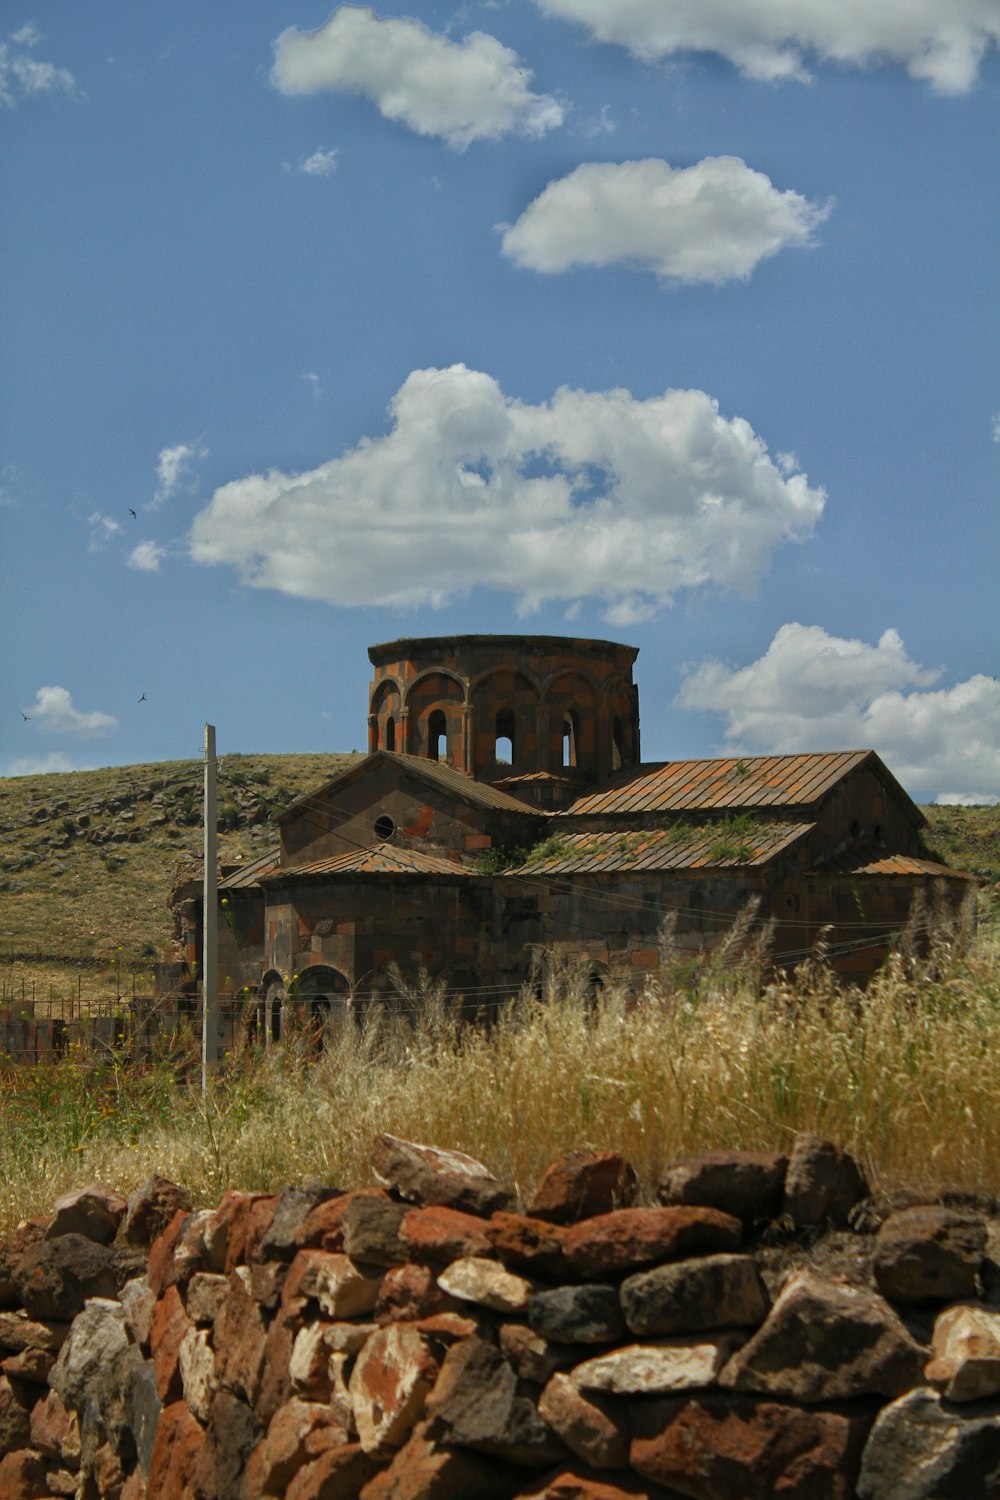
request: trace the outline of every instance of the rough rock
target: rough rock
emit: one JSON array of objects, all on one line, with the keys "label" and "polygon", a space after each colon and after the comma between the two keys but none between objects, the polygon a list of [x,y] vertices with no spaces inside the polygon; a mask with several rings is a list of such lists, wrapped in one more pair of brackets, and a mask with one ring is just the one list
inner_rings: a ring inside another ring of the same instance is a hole
[{"label": "rough rock", "polygon": [[555,1343],[574,1344],[588,1344],[612,1342],[625,1336],[627,1329],[621,1309],[617,1288],[611,1285],[589,1284],[590,1285],[561,1287],[537,1293],[532,1297],[528,1311],[528,1320],[532,1331]]},{"label": "rough rock", "polygon": [[229,1290],[229,1278],[220,1273],[197,1272],[192,1277],[188,1285],[185,1300],[186,1309],[191,1321],[197,1325],[206,1327],[212,1324],[221,1309]]},{"label": "rough rock", "polygon": [[300,1317],[310,1302],[316,1302],[326,1316],[337,1320],[362,1316],[375,1308],[382,1275],[359,1265],[343,1254],[314,1249],[307,1249],[298,1252],[291,1266],[283,1288],[280,1316],[287,1321]]},{"label": "rough rock", "polygon": [[278,1409],[271,1420],[265,1436],[248,1461],[246,1490],[258,1485],[264,1494],[284,1498],[291,1482],[304,1466],[332,1449],[343,1447],[348,1437],[327,1406],[293,1398]]},{"label": "rough rock", "polygon": [[[440,1447],[430,1435],[431,1424],[424,1423],[417,1427],[409,1440],[388,1466],[373,1477],[360,1491],[360,1500],[510,1500],[519,1486],[519,1481],[503,1466],[467,1451]],[[328,1496],[324,1490],[323,1500],[340,1500],[340,1494]],[[287,1500],[299,1500],[290,1494]]]},{"label": "rough rock", "polygon": [[299,1248],[298,1235],[309,1216],[316,1208],[343,1196],[343,1189],[312,1182],[307,1184],[286,1186],[279,1196],[270,1220],[270,1224],[258,1247],[258,1253],[262,1259],[290,1262]]},{"label": "rough rock", "polygon": [[574,1465],[557,1469],[518,1491],[518,1500],[677,1500],[676,1492],[669,1492],[635,1475],[625,1473],[612,1475],[580,1465]]},{"label": "rough rock", "polygon": [[319,1202],[303,1219],[294,1236],[296,1249],[315,1248],[335,1252],[343,1252],[343,1221],[351,1202],[358,1196],[388,1200],[389,1194],[382,1187],[372,1187],[342,1194],[331,1199]]},{"label": "rough rock", "polygon": [[691,1254],[734,1250],[740,1242],[743,1227],[738,1219],[711,1208],[679,1206],[656,1208],[628,1208],[586,1220],[565,1231],[564,1250],[567,1261],[575,1273],[582,1276],[601,1276],[623,1274],[645,1266]]},{"label": "rough rock", "polygon": [[190,1500],[195,1493],[194,1482],[205,1441],[205,1430],[182,1400],[165,1407],[157,1426],[147,1483],[147,1493],[159,1500]]},{"label": "rough rock", "polygon": [[469,1447],[517,1465],[547,1468],[565,1456],[565,1450],[540,1417],[533,1401],[518,1393],[516,1375],[495,1346],[475,1336],[454,1345],[447,1352],[437,1381],[425,1404],[434,1436],[459,1447]]},{"label": "rough rock", "polygon": [[46,1493],[46,1467],[44,1459],[37,1453],[29,1449],[8,1452],[0,1458],[0,1494],[7,1500],[33,1500]]},{"label": "rough rock", "polygon": [[113,1255],[110,1249],[77,1233],[67,1233],[54,1240],[44,1240],[26,1251],[15,1269],[14,1280],[23,1306],[31,1318],[41,1320],[71,1321],[81,1312],[87,1299],[92,1297],[113,1298],[119,1290]]},{"label": "rough rock", "polygon": [[[229,1274],[248,1259],[248,1235],[251,1230],[251,1214],[255,1205],[265,1200],[270,1206],[268,1225],[275,1201],[271,1195],[228,1190],[223,1196],[217,1208],[207,1215],[203,1233],[206,1263],[213,1271]],[[263,1234],[265,1226],[257,1226]]]},{"label": "rough rock", "polygon": [[403,1265],[389,1268],[382,1278],[374,1310],[375,1321],[382,1324],[404,1320],[414,1321],[457,1308],[458,1303],[438,1286],[436,1271],[428,1265],[409,1262]]},{"label": "rough rock", "polygon": [[720,1150],[682,1158],[666,1170],[660,1181],[657,1192],[658,1201],[665,1205],[696,1205],[716,1208],[748,1223],[773,1213],[780,1204],[784,1188],[788,1157],[775,1153]]},{"label": "rough rock", "polygon": [[489,1257],[494,1253],[488,1227],[480,1217],[442,1206],[435,1205],[406,1211],[400,1227],[400,1238],[410,1258],[416,1261],[448,1262],[467,1256]]},{"label": "rough rock", "polygon": [[207,1209],[185,1215],[179,1212],[150,1248],[147,1274],[151,1288],[158,1297],[168,1285],[176,1284],[181,1291],[185,1290],[195,1273],[206,1268],[206,1249],[204,1236],[213,1216],[212,1211]]},{"label": "rough rock", "polygon": [[[250,1408],[235,1396],[225,1391],[219,1391],[213,1399],[205,1432],[205,1440],[195,1472],[194,1493],[201,1491],[214,1500],[244,1500],[244,1474],[251,1453],[260,1435],[260,1429]],[[150,1494],[160,1497],[150,1484]]]},{"label": "rough rock", "polygon": [[130,1279],[120,1290],[118,1295],[125,1312],[127,1322],[135,1342],[148,1351],[156,1299],[149,1284],[148,1277],[141,1276]]},{"label": "rough rock", "polygon": [[882,1409],[875,1421],[864,1455],[857,1490],[858,1500],[995,1500],[1000,1493],[1000,1403],[989,1402],[970,1407],[949,1407],[936,1392],[919,1387]]},{"label": "rough rock", "polygon": [[983,1400],[1000,1395],[1000,1313],[976,1306],[962,1305],[946,1309],[936,1320],[932,1340],[933,1358],[925,1368],[925,1380],[939,1389],[947,1400],[959,1402]]},{"label": "rough rock", "polygon": [[360,1442],[365,1452],[374,1455],[384,1454],[400,1446],[423,1414],[425,1402],[438,1374],[438,1364],[426,1340],[411,1326],[397,1324],[379,1330],[368,1339],[356,1359],[349,1383],[349,1390]]},{"label": "rough rock", "polygon": [[566,1224],[609,1213],[617,1208],[630,1205],[635,1197],[637,1183],[636,1174],[630,1164],[618,1153],[577,1150],[568,1153],[548,1167],[528,1208],[528,1214],[538,1219]]},{"label": "rough rock", "polygon": [[494,1214],[486,1227],[486,1234],[493,1251],[501,1261],[531,1275],[557,1281],[564,1279],[569,1274],[563,1247],[565,1232],[562,1227],[537,1218],[502,1211]]},{"label": "rough rock", "polygon": [[587,1360],[574,1367],[571,1373],[572,1382],[581,1389],[623,1395],[665,1394],[714,1386],[722,1369],[745,1336],[737,1330],[719,1333],[691,1335],[673,1340],[629,1345]]},{"label": "rough rock", "polygon": [[167,1227],[177,1212],[188,1213],[193,1209],[190,1195],[184,1188],[162,1176],[154,1174],[141,1183],[129,1194],[120,1230],[121,1239],[127,1244],[138,1247],[148,1247]]},{"label": "rough rock", "polygon": [[207,1422],[212,1399],[218,1388],[215,1355],[211,1342],[210,1330],[190,1326],[180,1345],[178,1353],[178,1367],[183,1397],[200,1421]]},{"label": "rough rock", "polygon": [[144,1477],[149,1473],[157,1428],[163,1408],[157,1391],[155,1370],[150,1360],[133,1360],[129,1362],[124,1404],[125,1423],[135,1447],[140,1469]]},{"label": "rough rock", "polygon": [[925,1353],[911,1336],[891,1307],[877,1293],[828,1281],[807,1270],[790,1277],[765,1322],[733,1358],[720,1377],[722,1386],[808,1402],[835,1401],[871,1394],[893,1398],[920,1383]]},{"label": "rough rock", "polygon": [[872,1269],[876,1283],[885,1296],[899,1302],[918,1305],[941,1301],[952,1301],[975,1296],[986,1244],[986,1229],[982,1219],[958,1213],[943,1207],[930,1205],[910,1208],[891,1214],[882,1225],[876,1238],[872,1261]]},{"label": "rough rock", "polygon": [[71,1326],[70,1322],[57,1320],[38,1320],[30,1318],[22,1312],[0,1311],[0,1350],[18,1352],[30,1349],[36,1349],[56,1354],[62,1346]]},{"label": "rough rock", "polygon": [[126,1201],[111,1185],[95,1182],[63,1195],[53,1204],[52,1219],[45,1232],[45,1238],[52,1239],[68,1233],[79,1234],[105,1246],[114,1239],[126,1210]]},{"label": "rough rock", "polygon": [[719,1254],[660,1266],[625,1279],[620,1289],[621,1306],[629,1329],[636,1334],[670,1334],[702,1331],[714,1328],[759,1326],[767,1315],[769,1300],[752,1256],[736,1254]]},{"label": "rough rock", "polygon": [[[48,1458],[75,1466],[79,1464],[81,1450],[79,1420],[76,1412],[69,1409],[53,1389],[33,1406],[30,1413],[30,1445]],[[16,1446],[5,1443],[0,1415],[0,1452],[7,1446]]]},{"label": "rough rock", "polygon": [[377,1474],[376,1462],[363,1451],[359,1443],[351,1443],[327,1450],[317,1458],[303,1466],[290,1482],[283,1494],[283,1500],[355,1500],[363,1491],[365,1484]]},{"label": "rough rock", "polygon": [[436,1148],[402,1140],[387,1134],[378,1134],[374,1140],[371,1160],[376,1177],[399,1196],[407,1201],[423,1205],[438,1204],[485,1216],[512,1205],[513,1193],[496,1179],[483,1164],[461,1152],[440,1150]]},{"label": "rough rock", "polygon": [[557,1373],[551,1377],[541,1392],[538,1404],[539,1415],[577,1458],[597,1469],[627,1469],[630,1438],[627,1417],[623,1409],[600,1395],[584,1394],[569,1376]]},{"label": "rough rock", "polygon": [[857,1164],[847,1151],[830,1141],[814,1135],[802,1134],[796,1137],[785,1174],[785,1190],[782,1211],[798,1227],[821,1224],[828,1221],[838,1224],[846,1223],[850,1211],[868,1192],[867,1184]]},{"label": "rough rock", "polygon": [[172,1284],[156,1303],[153,1313],[150,1342],[158,1392],[161,1402],[168,1404],[180,1398],[182,1393],[182,1386],[179,1355],[182,1342],[193,1326],[176,1287]]},{"label": "rough rock", "polygon": [[536,1333],[527,1325],[519,1323],[503,1323],[499,1331],[499,1345],[519,1377],[543,1386],[556,1373],[568,1370],[586,1358],[591,1351],[585,1346],[551,1342]]},{"label": "rough rock", "polygon": [[0,1453],[9,1452],[29,1446],[31,1431],[29,1410],[17,1397],[15,1390],[10,1381],[5,1375],[0,1375]]},{"label": "rough rock", "polygon": [[353,1196],[343,1216],[343,1245],[345,1254],[358,1261],[384,1266],[394,1266],[406,1262],[409,1254],[407,1246],[400,1238],[400,1226],[407,1211],[405,1206],[387,1199]]},{"label": "rough rock", "polygon": [[464,1257],[451,1263],[438,1277],[438,1286],[449,1295],[463,1301],[483,1306],[500,1313],[516,1315],[526,1313],[534,1289],[531,1282],[506,1269],[496,1261],[479,1257]]},{"label": "rough rock", "polygon": [[768,1401],[709,1393],[660,1399],[635,1408],[630,1459],[632,1467],[643,1476],[695,1500],[810,1500],[851,1500],[870,1420],[865,1414],[810,1410]]},{"label": "rough rock", "polygon": [[241,1395],[252,1407],[260,1392],[267,1329],[259,1307],[246,1290],[240,1278],[234,1275],[231,1279],[229,1293],[213,1325],[212,1341],[215,1354],[217,1379],[220,1389]]}]

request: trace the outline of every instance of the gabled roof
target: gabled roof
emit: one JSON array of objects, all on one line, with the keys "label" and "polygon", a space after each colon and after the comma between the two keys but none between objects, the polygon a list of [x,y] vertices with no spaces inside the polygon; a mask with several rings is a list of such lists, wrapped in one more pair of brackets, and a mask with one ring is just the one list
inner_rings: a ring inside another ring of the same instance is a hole
[{"label": "gabled roof", "polygon": [[287,821],[332,790],[363,778],[379,764],[394,766],[471,804],[500,811],[515,811],[539,817],[539,810],[496,787],[477,781],[451,766],[444,763],[420,757],[379,750],[333,777],[311,792],[301,796],[287,806],[277,819],[280,824]]},{"label": "gabled roof", "polygon": [[261,878],[261,883],[269,885],[292,882],[309,877],[357,874],[459,876],[469,873],[468,867],[459,862],[440,855],[433,855],[417,850],[397,847],[389,843],[379,844],[303,864],[273,870]]},{"label": "gabled roof", "polygon": [[860,876],[879,875],[909,875],[927,878],[958,878],[975,881],[976,877],[970,873],[952,868],[932,859],[888,852],[872,846],[856,846],[843,849],[823,858],[806,873],[811,875],[834,874],[848,874]]},{"label": "gabled roof", "polygon": [[580,816],[627,815],[660,812],[700,812],[738,810],[814,808],[848,775],[867,762],[904,805],[919,827],[926,819],[873,750],[849,752],[813,753],[675,761],[637,766],[618,774],[602,786],[577,798],[568,808],[554,815],[558,819],[572,819]]},{"label": "gabled roof", "polygon": [[511,876],[650,871],[710,868],[744,868],[766,864],[811,832],[812,823],[761,823],[734,836],[710,824],[702,828],[682,827],[649,831],[604,831],[556,834],[539,847],[538,853],[510,872]]}]

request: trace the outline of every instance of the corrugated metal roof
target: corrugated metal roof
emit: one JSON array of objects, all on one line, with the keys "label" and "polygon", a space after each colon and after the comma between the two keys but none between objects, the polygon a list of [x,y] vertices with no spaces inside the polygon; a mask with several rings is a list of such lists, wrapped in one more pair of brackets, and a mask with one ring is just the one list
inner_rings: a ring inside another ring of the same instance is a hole
[{"label": "corrugated metal roof", "polygon": [[907,875],[928,878],[960,878],[975,881],[975,876],[930,859],[882,851],[870,846],[843,849],[823,859],[807,873],[812,875],[835,874],[847,874],[860,876],[877,875]]},{"label": "corrugated metal roof", "polygon": [[[639,832],[598,831],[555,835],[541,846],[539,856],[510,871],[511,875],[533,875],[649,871],[719,867],[747,867],[765,864],[810,832],[815,825],[810,823],[762,824],[734,835],[711,825],[697,830],[690,827]],[[543,852],[551,845],[551,853]]]},{"label": "corrugated metal roof", "polygon": [[452,766],[426,758],[379,750],[324,783],[313,791],[302,795],[289,804],[278,817],[278,822],[284,822],[309,806],[318,802],[339,785],[359,779],[378,760],[396,764],[422,779],[438,785],[449,792],[475,804],[496,810],[526,812],[538,817],[538,810],[497,787],[476,780]]},{"label": "corrugated metal roof", "polygon": [[219,890],[232,890],[250,888],[258,884],[260,877],[279,868],[280,860],[280,850],[273,848],[235,871],[219,883]]},{"label": "corrugated metal roof", "polygon": [[266,878],[269,885],[311,876],[347,874],[460,875],[468,873],[467,867],[460,863],[441,856],[383,843],[377,845],[274,871]]},{"label": "corrugated metal roof", "polygon": [[581,796],[555,818],[601,815],[623,815],[660,812],[812,806],[874,752],[864,751],[798,754],[677,761],[637,766],[598,789]]}]

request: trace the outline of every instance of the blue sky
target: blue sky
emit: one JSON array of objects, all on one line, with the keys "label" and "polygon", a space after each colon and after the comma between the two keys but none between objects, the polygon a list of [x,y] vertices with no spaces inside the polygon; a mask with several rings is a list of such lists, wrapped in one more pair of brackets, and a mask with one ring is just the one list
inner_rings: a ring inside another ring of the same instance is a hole
[{"label": "blue sky", "polygon": [[1000,255],[1000,0],[753,1],[499,0],[311,8],[302,0],[53,3],[2,11],[0,527],[5,564],[0,772],[7,775],[199,755],[204,721],[217,724],[220,751],[350,750],[366,743],[367,645],[405,635],[494,631],[599,636],[637,644],[644,759],[874,746],[918,800],[1000,801]]}]

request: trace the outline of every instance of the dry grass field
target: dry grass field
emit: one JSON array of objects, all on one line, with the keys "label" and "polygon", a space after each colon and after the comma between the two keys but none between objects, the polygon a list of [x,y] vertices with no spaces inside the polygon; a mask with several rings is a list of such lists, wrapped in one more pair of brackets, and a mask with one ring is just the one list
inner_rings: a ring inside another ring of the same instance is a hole
[{"label": "dry grass field", "polygon": [[[674,967],[669,953],[639,1004],[607,991],[594,1001],[571,974],[554,975],[543,998],[516,997],[490,1029],[468,1025],[434,990],[402,998],[393,1012],[369,1012],[318,1050],[306,1041],[229,1057],[204,1098],[193,1044],[136,1069],[112,1050],[74,1053],[59,1065],[5,1069],[0,1090],[0,1239],[22,1216],[45,1211],[59,1192],[99,1177],[126,1191],[155,1169],[187,1184],[200,1204],[214,1203],[226,1187],[269,1189],[316,1176],[349,1187],[365,1182],[371,1137],[379,1129],[471,1152],[528,1194],[547,1163],[566,1148],[586,1145],[623,1150],[633,1162],[647,1195],[671,1158],[715,1146],[782,1149],[802,1130],[819,1131],[852,1149],[879,1193],[964,1194],[1000,1199],[1000,930],[994,886],[1000,875],[1000,809],[932,809],[928,844],[984,877],[978,935],[970,948],[957,932],[939,929],[929,954],[902,949],[865,993],[845,989],[818,963],[776,984],[724,949],[695,977]],[[0,922],[5,948],[93,959],[96,982],[110,983],[109,954],[159,956],[170,943],[165,897],[177,863],[197,850],[197,763],[0,783],[0,849],[5,861]],[[229,798],[220,797],[224,858],[267,848],[266,815],[343,764],[343,757],[239,757]],[[71,963],[24,964],[39,986],[77,974]],[[138,828],[137,839],[89,838],[89,834]]]}]

